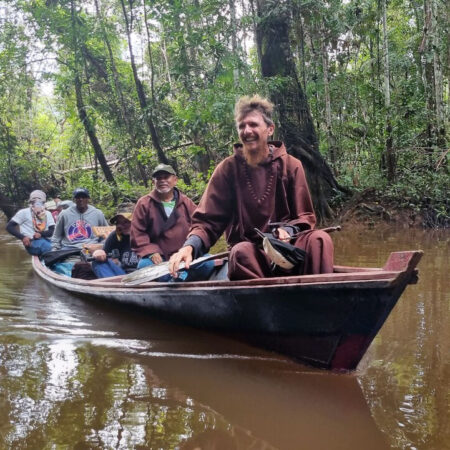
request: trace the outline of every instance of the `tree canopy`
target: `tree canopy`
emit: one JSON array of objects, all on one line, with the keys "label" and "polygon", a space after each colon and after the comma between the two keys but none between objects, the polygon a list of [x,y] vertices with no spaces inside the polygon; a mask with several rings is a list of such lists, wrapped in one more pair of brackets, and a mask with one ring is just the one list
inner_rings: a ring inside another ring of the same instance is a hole
[{"label": "tree canopy", "polygon": [[183,190],[198,200],[215,165],[231,152],[231,145],[237,138],[233,118],[233,105],[239,96],[256,93],[270,97],[276,106],[279,137],[286,141],[289,151],[304,162],[320,216],[331,216],[333,207],[349,192],[371,188],[418,208],[431,205],[436,217],[448,217],[448,141],[449,87],[448,14],[444,0],[343,0],[317,1],[301,0],[0,0],[0,207],[8,216],[25,201],[31,189],[42,188],[51,196],[67,197],[76,185],[88,186],[95,201],[107,207],[125,199],[134,200],[148,190],[151,170],[159,162],[170,163],[177,169]]}]

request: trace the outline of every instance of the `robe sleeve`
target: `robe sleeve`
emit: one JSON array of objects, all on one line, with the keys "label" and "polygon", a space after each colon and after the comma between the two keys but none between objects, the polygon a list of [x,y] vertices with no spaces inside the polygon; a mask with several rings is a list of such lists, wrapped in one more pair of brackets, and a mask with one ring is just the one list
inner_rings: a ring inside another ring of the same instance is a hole
[{"label": "robe sleeve", "polygon": [[290,208],[292,212],[291,218],[288,222],[289,225],[297,227],[301,230],[312,229],[315,227],[316,219],[310,194],[304,170],[301,162],[291,157],[289,162],[290,168],[288,171],[289,183],[288,192]]},{"label": "robe sleeve", "polygon": [[236,204],[232,180],[229,178],[232,177],[233,169],[228,159],[217,166],[200,201],[200,202],[192,217],[192,224],[188,236],[197,235],[202,241],[206,251],[215,244],[232,220],[233,216],[233,203]]}]

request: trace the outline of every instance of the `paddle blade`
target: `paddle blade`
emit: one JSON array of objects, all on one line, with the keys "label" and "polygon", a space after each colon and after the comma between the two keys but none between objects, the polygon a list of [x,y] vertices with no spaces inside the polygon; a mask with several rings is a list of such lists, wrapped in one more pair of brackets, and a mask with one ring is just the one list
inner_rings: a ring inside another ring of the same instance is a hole
[{"label": "paddle blade", "polygon": [[[156,280],[165,275],[170,274],[169,267],[169,262],[166,261],[159,264],[145,267],[124,276],[121,280],[123,284],[130,286],[137,285]],[[217,259],[228,256],[229,252],[224,252],[216,255],[208,255],[195,259],[190,263],[190,267],[193,267],[206,261],[214,259]],[[183,270],[185,267],[184,263],[180,263],[179,270]]]},{"label": "paddle blade", "polygon": [[[155,265],[148,266],[133,272],[124,276],[121,280],[123,284],[131,286],[153,281],[161,277],[170,273],[169,268],[169,263],[170,262],[166,261],[159,264]],[[184,264],[180,264],[180,269],[184,268]]]}]

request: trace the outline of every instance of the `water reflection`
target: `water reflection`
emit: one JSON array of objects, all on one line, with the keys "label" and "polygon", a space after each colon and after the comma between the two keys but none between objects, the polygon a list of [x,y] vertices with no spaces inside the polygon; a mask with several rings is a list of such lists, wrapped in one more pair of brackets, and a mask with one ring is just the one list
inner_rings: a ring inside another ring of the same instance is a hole
[{"label": "water reflection", "polygon": [[[220,430],[219,438],[226,441],[223,433],[228,433],[239,448],[265,448],[298,449],[300,441],[304,448],[328,448],[341,449],[356,448],[385,449],[385,440],[375,425],[356,378],[335,376],[314,372],[299,372],[294,365],[285,361],[271,362],[211,359],[149,358],[145,356],[126,357],[123,353],[89,343],[74,343],[65,339],[52,342],[21,341],[12,343],[2,340],[0,355],[2,366],[1,393],[8,393],[8,399],[0,413],[1,432],[7,448],[42,448],[51,445],[70,445],[74,448],[174,448],[195,438],[210,429]],[[207,434],[209,440],[216,436]]]},{"label": "water reflection", "polygon": [[0,247],[6,258],[0,261],[0,448],[110,448],[191,449],[195,447],[225,449],[372,449],[395,448],[446,449],[450,440],[448,415],[450,370],[449,339],[448,234],[433,236],[418,232],[408,235],[387,230],[360,233],[360,239],[355,239],[356,232],[336,236],[339,264],[382,265],[390,250],[422,248],[427,252],[420,266],[421,276],[418,286],[410,286],[372,346],[355,376],[337,376],[297,365],[282,357],[220,337],[154,320],[138,311],[129,311],[109,305],[90,303],[67,295],[47,285],[32,274],[30,263],[21,248],[8,238],[0,234]]}]

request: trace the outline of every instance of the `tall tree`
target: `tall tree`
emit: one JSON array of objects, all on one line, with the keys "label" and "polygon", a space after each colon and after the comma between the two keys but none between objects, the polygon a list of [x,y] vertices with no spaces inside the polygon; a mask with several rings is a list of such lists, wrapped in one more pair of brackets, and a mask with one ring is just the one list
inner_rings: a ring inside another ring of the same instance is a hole
[{"label": "tall tree", "polygon": [[332,212],[328,202],[328,197],[331,189],[339,189],[338,184],[329,166],[320,153],[318,147],[318,140],[311,116],[307,99],[300,82],[292,56],[289,35],[291,20],[289,2],[284,0],[257,0],[258,23],[256,31],[257,43],[261,57],[261,73],[268,81],[270,96],[277,108],[280,125],[280,132],[289,152],[301,160],[305,167],[317,214],[322,219],[332,217]]},{"label": "tall tree", "polygon": [[94,124],[92,122],[87,112],[83,99],[81,78],[80,77],[80,69],[81,57],[80,50],[85,44],[79,41],[79,35],[80,31],[78,25],[79,21],[77,17],[75,1],[71,0],[70,5],[70,10],[72,37],[72,48],[74,55],[72,70],[74,79],[74,85],[76,98],[76,102],[79,118],[88,136],[94,151],[96,157],[99,162],[106,180],[109,184],[116,185],[115,180],[110,168],[107,163],[102,147],[98,139]]},{"label": "tall tree", "polygon": [[157,153],[158,159],[161,163],[168,164],[169,161],[161,145],[158,133],[152,117],[153,115],[152,108],[148,101],[143,84],[139,77],[138,73],[133,49],[132,38],[134,13],[133,8],[133,2],[129,1],[129,16],[128,14],[124,0],[120,0],[124,20],[130,58],[136,90],[142,112],[152,140],[153,145]]},{"label": "tall tree", "polygon": [[382,0],[381,3],[383,47],[384,77],[384,93],[386,116],[386,126],[385,131],[386,135],[385,144],[385,155],[387,170],[387,175],[388,181],[392,183],[395,178],[395,156],[393,146],[393,144],[391,110],[390,75],[389,52],[387,17],[387,0]]}]

